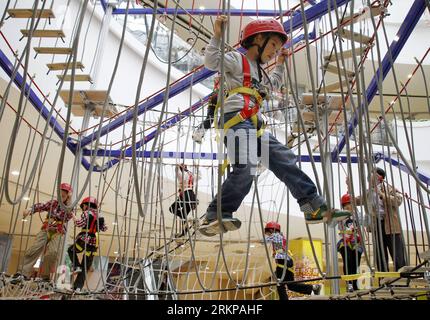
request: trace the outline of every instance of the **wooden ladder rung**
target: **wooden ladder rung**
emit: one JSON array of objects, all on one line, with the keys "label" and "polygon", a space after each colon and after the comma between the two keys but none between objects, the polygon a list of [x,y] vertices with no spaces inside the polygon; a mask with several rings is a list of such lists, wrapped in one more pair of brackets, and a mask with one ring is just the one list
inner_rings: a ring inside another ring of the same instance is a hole
[{"label": "wooden ladder rung", "polygon": [[354,38],[354,42],[358,42],[364,44],[368,44],[372,39],[372,37],[359,33],[355,32],[351,32],[351,31],[345,28],[342,28],[339,32],[339,34],[342,38],[352,40],[353,36]]},{"label": "wooden ladder rung", "polygon": [[311,122],[315,122],[315,116],[314,112],[307,111],[303,111],[305,112],[302,112],[302,117],[303,121]]},{"label": "wooden ladder rung", "polygon": [[[87,81],[92,82],[91,76],[88,74],[77,74],[79,75],[75,75],[74,80],[77,81]],[[64,79],[64,81],[71,81],[72,79],[72,75],[70,74],[68,74],[64,76],[62,75],[57,75],[57,76],[60,81],[63,77]]]},{"label": "wooden ladder rung", "polygon": [[[342,25],[345,22],[344,26],[352,23],[356,23],[360,21],[363,14],[365,14],[364,12],[362,13],[355,13],[351,16],[352,15],[343,18],[341,22]],[[371,7],[371,9],[372,17],[379,16],[381,13],[381,8],[379,7]]]},{"label": "wooden ladder rung", "polygon": [[[367,47],[362,47],[358,48],[355,48],[355,50],[350,49],[350,50],[343,51],[342,54],[344,59],[352,58],[354,54],[358,56],[361,56],[366,48]],[[331,62],[336,61],[336,53],[335,55],[333,51],[333,54],[329,55],[327,55],[324,57],[325,61],[327,61]],[[337,56],[340,60],[341,55],[339,51]]]},{"label": "wooden ladder rung", "polygon": [[[77,115],[82,113],[79,108],[84,110],[88,107],[92,109],[92,113],[97,116],[101,116],[103,108],[104,103],[107,96],[107,91],[101,90],[83,90],[81,91],[74,91],[73,93],[72,112],[75,112]],[[116,106],[114,106],[112,100],[108,97],[108,103],[107,107],[105,111],[105,116],[111,117],[118,113]],[[70,90],[64,90],[60,92],[60,96],[66,105],[68,105]]]},{"label": "wooden ladder rung", "polygon": [[39,54],[71,54],[72,52],[72,48],[64,47],[35,47],[34,50]]},{"label": "wooden ladder rung", "polygon": [[354,72],[349,70],[345,70],[344,68],[340,67],[339,70],[336,66],[329,64],[328,64],[323,68],[327,71],[331,73],[338,74],[340,74],[342,77],[346,71],[346,73],[347,77],[351,78],[352,77],[356,74]]},{"label": "wooden ladder rung", "polygon": [[[48,69],[52,71],[65,70],[67,66],[67,63],[65,62],[63,63],[53,63],[47,64]],[[84,66],[81,62],[77,62],[76,64],[76,68],[79,69],[83,69],[84,67]],[[69,69],[72,69],[73,65],[72,61],[69,66]]]},{"label": "wooden ladder rung", "polygon": [[[313,105],[313,94],[311,93],[304,93],[302,94],[302,98],[301,100],[302,104],[307,105]],[[321,104],[326,102],[326,100],[323,94],[319,94],[318,96],[317,94],[317,104]]]},{"label": "wooden ladder rung", "polygon": [[[62,38],[66,36],[62,30],[34,30],[32,36],[33,37],[41,37],[58,38]],[[30,30],[22,29],[21,28],[21,32],[24,37],[28,37],[30,33]]]},{"label": "wooden ladder rung", "polygon": [[349,83],[349,81],[345,80],[341,81],[343,82],[337,82],[329,84],[328,83],[325,87],[326,92],[332,92],[342,87],[346,87]]},{"label": "wooden ladder rung", "polygon": [[[9,9],[8,12],[9,16],[13,18],[31,18],[33,15],[33,9]],[[54,12],[50,9],[45,9],[43,10],[37,9],[35,18],[36,17],[37,19],[41,14],[41,18],[55,18]]]}]

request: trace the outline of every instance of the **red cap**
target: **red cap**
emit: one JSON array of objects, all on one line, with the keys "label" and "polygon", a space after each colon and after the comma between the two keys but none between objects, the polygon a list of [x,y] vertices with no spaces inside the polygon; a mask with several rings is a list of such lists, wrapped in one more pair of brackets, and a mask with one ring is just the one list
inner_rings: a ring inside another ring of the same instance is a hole
[{"label": "red cap", "polygon": [[277,231],[281,231],[281,227],[280,224],[274,221],[271,221],[266,224],[265,229],[273,229]]},{"label": "red cap", "polygon": [[240,39],[241,46],[245,40],[254,35],[261,33],[275,33],[279,35],[283,40],[283,45],[287,41],[288,37],[285,31],[283,26],[277,20],[273,19],[266,20],[255,20],[246,25],[242,31]]},{"label": "red cap", "polygon": [[81,203],[80,206],[82,210],[83,205],[86,204],[92,204],[96,206],[97,209],[98,207],[98,203],[96,198],[94,197],[89,196],[89,197],[84,198]]}]

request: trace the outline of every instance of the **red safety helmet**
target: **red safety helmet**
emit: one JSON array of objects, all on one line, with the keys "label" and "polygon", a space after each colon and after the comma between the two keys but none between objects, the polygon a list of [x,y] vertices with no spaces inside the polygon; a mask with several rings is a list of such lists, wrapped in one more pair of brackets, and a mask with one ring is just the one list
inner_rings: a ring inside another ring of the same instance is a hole
[{"label": "red safety helmet", "polygon": [[281,227],[280,224],[274,221],[271,221],[267,223],[265,227],[265,230],[270,229],[274,229],[274,230],[279,232],[281,231]]},{"label": "red safety helmet", "polygon": [[347,204],[351,203],[351,197],[349,193],[345,194],[341,197],[341,205],[343,206]]},{"label": "red safety helmet", "polygon": [[277,20],[273,19],[266,20],[255,20],[251,22],[245,26],[241,33],[240,40],[241,45],[250,37],[260,33],[273,33],[277,34],[282,38],[283,44],[287,41],[288,37],[287,33],[285,31],[283,26]]},{"label": "red safety helmet", "polygon": [[86,204],[90,206],[91,208],[91,203],[96,210],[98,207],[98,203],[96,198],[90,196],[83,199],[80,205],[81,209],[83,209],[83,205]]},{"label": "red safety helmet", "polygon": [[72,193],[73,191],[73,190],[70,184],[66,183],[62,183],[60,186],[60,190],[63,190],[69,192],[67,193]]}]

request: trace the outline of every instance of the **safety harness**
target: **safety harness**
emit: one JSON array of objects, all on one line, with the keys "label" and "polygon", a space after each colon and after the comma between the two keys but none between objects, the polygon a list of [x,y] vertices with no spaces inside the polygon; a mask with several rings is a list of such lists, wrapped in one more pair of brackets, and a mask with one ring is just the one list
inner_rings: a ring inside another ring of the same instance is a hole
[{"label": "safety harness", "polygon": [[[233,89],[228,92],[227,97],[230,97],[236,94],[242,94],[244,98],[244,107],[233,117],[224,123],[224,135],[231,128],[240,123],[250,119],[257,130],[257,137],[261,137],[264,132],[265,127],[264,122],[260,129],[258,126],[258,119],[257,114],[259,109],[263,102],[263,99],[259,92],[252,86],[252,81],[250,69],[250,65],[246,57],[241,53],[243,72],[243,85],[239,87]],[[215,118],[214,125],[215,129],[218,129],[218,125],[217,112],[220,107],[220,98],[218,100],[215,111]],[[251,96],[255,98],[255,104],[251,109],[250,106]],[[222,169],[223,173],[228,164],[228,160],[226,159],[223,164]],[[218,135],[216,139],[219,139]]]},{"label": "safety harness", "polygon": [[[95,248],[98,248],[99,240],[98,234],[97,225],[98,216],[92,212],[93,218],[88,229],[85,228],[81,229],[81,233],[94,234],[94,235],[96,239]],[[88,256],[95,255],[96,255],[97,251],[98,250],[92,251],[86,250],[85,254]],[[80,250],[85,250],[77,243],[75,243],[75,246]]]}]

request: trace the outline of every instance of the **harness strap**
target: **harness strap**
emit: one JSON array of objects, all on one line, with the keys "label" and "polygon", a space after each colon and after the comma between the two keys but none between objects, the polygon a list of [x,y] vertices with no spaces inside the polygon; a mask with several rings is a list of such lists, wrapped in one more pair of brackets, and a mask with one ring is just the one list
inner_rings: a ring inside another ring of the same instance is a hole
[{"label": "harness strap", "polygon": [[[233,117],[227,121],[224,125],[224,134],[229,129],[238,124],[249,119],[250,118],[256,129],[258,126],[258,119],[257,114],[259,110],[260,106],[263,102],[263,99],[258,91],[254,88],[252,88],[252,81],[250,69],[250,65],[247,59],[244,55],[241,55],[242,60],[243,76],[243,87],[238,87],[233,89],[228,92],[228,97],[237,94],[241,94],[244,99],[244,107]],[[215,129],[218,129],[218,121],[217,112],[220,106],[220,100],[219,98],[215,109],[214,124]],[[265,127],[263,123],[263,125],[257,132],[257,137],[260,137],[264,132]],[[251,96],[253,96],[256,101],[254,107],[249,108]],[[222,171],[223,173],[228,165],[228,161],[229,160],[225,159],[222,166]],[[216,139],[219,139],[218,135]]]}]

